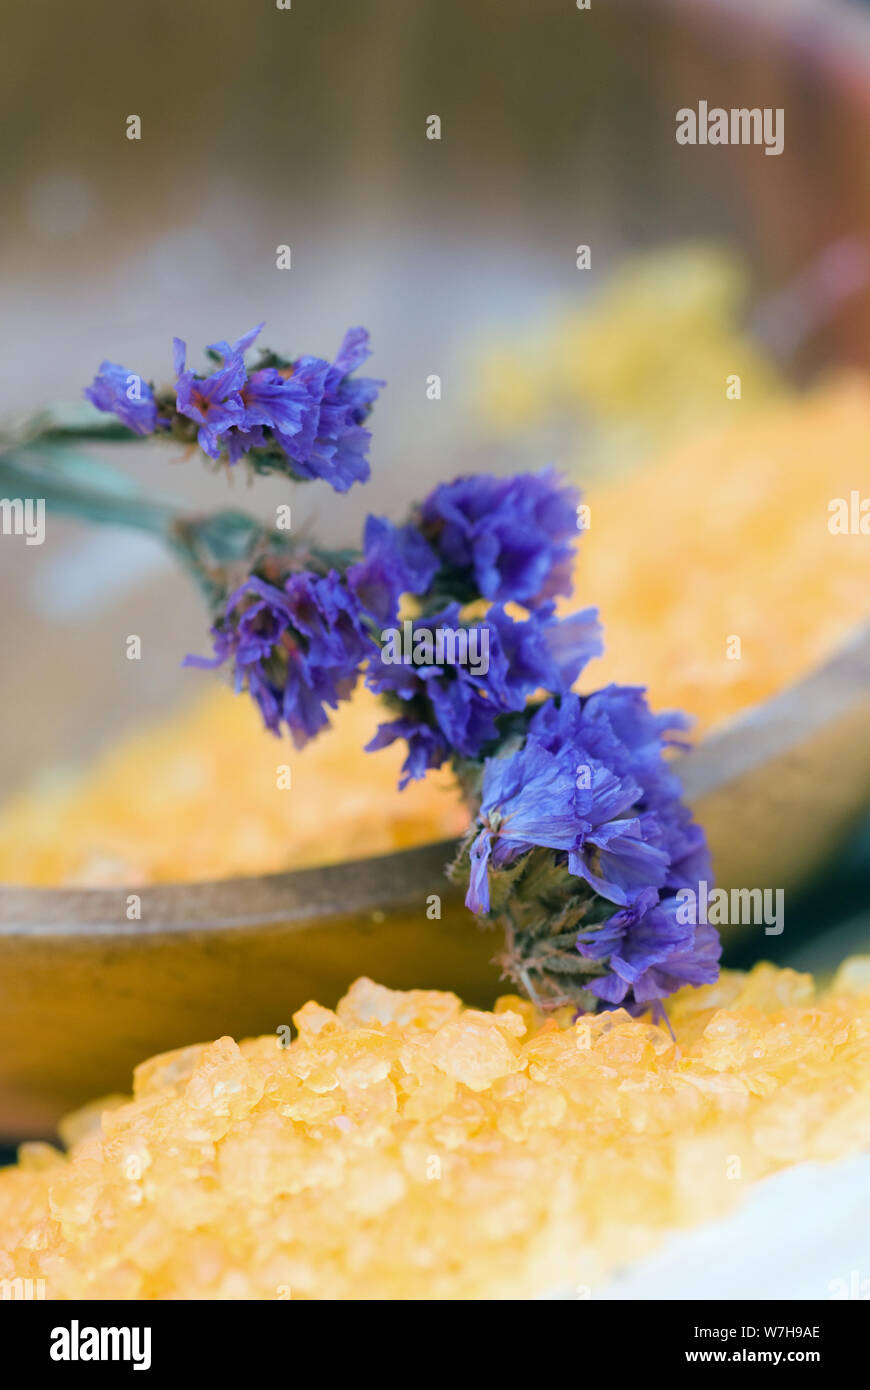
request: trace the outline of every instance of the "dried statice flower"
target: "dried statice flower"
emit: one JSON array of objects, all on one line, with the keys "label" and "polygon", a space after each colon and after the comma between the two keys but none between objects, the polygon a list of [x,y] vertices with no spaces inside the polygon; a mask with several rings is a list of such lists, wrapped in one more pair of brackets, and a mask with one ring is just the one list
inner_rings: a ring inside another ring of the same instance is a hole
[{"label": "dried statice flower", "polygon": [[117,364],[104,362],[85,395],[98,409],[113,413],[136,434],[145,435],[160,431],[182,443],[196,443],[209,458],[233,465],[245,458],[256,473],[280,472],[299,480],[322,479],[340,493],[369,477],[368,449],[371,435],[364,425],[384,382],[354,374],[370,354],[368,333],[362,328],[349,329],[333,362],[309,354],[290,361],[266,351],[253,369],[247,366],[244,358],[265,325],[261,324],[233,342],[218,341],[207,348],[214,370],[203,374],[188,367],[186,343],[174,338],[175,386],[159,393]]}]

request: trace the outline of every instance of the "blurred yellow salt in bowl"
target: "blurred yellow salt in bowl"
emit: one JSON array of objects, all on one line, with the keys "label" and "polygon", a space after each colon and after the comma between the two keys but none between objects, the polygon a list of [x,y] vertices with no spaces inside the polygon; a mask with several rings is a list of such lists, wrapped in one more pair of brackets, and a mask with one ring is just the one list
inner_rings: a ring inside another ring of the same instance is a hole
[{"label": "blurred yellow salt in bowl", "polygon": [[362,753],[384,713],[382,704],[363,687],[331,716],[332,726],[300,752],[264,730],[259,713],[247,695],[235,696],[225,685],[207,677],[203,696],[181,712],[134,733],[106,751],[91,769],[58,780],[50,791],[41,785],[27,789],[0,811],[0,880],[12,883],[79,886],[184,881],[266,873],[375,855],[461,834],[468,824],[452,777],[442,771],[397,793],[402,754],[399,744],[376,754]]},{"label": "blurred yellow salt in bowl", "polygon": [[295,1014],[296,1039],[285,1030],[236,1044],[229,1036],[152,1058],[136,1068],[133,1096],[91,1106],[62,1126],[69,1154],[44,1144],[24,1144],[17,1167],[0,1172],[0,1279],[30,1281],[49,1299],[287,1299],[530,1298],[564,1286],[594,1298],[613,1270],[646,1256],[669,1232],[720,1217],[741,1202],[756,1180],[808,1159],[828,1164],[870,1144],[870,959],[847,961],[828,990],[817,992],[811,977],[761,964],[747,975],[728,972],[714,986],[680,992],[669,1004],[674,1034],[620,1012],[573,1022],[566,1016],[544,1020],[523,999],[503,997],[492,1012],[465,1009],[453,993],[389,990],[363,978],[354,983],[334,1011],[309,1002]]},{"label": "blurred yellow salt in bowl", "polygon": [[744,414],[792,393],[780,371],[745,327],[749,283],[741,259],[725,248],[691,241],[628,258],[600,289],[574,310],[512,333],[507,347],[503,337],[476,345],[470,369],[472,412],[488,436],[517,442],[518,431],[535,448],[535,432],[561,420],[583,428],[583,471],[586,478],[637,462],[698,426],[727,422],[731,406],[725,385],[736,372],[741,378]]}]

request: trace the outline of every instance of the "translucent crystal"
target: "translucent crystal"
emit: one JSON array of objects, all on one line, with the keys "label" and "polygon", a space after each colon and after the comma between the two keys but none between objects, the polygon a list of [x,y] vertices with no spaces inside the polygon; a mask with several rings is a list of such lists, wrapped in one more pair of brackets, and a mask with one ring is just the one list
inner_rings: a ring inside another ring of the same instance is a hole
[{"label": "translucent crystal", "polygon": [[390,990],[364,979],[356,981],[334,1012],[311,1002],[296,1014],[296,1040],[281,1048],[274,1034],[236,1044],[227,1038],[150,1059],[137,1069],[135,1099],[94,1105],[65,1125],[69,1155],[42,1144],[23,1145],[18,1166],[0,1171],[0,1278],[43,1278],[48,1298],[147,1299],[159,1298],[264,1299],[529,1297],[562,1285],[597,1288],[613,1270],[647,1253],[667,1232],[725,1214],[754,1182],[795,1162],[831,1160],[870,1147],[870,960],[852,960],[823,993],[808,976],[762,964],[747,975],[727,973],[712,987],[681,992],[668,1007],[675,1034],[619,1011],[575,1022],[569,1012],[545,1020],[517,997],[504,998],[491,1013],[463,1008],[453,994]]}]

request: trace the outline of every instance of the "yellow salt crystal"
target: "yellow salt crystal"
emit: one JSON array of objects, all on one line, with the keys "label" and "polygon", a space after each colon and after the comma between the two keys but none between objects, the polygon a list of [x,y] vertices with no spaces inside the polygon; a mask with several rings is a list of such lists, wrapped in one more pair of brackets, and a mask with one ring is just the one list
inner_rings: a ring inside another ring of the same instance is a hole
[{"label": "yellow salt crystal", "polygon": [[[25,790],[0,812],[0,882],[93,885],[195,880],[264,873],[375,855],[463,833],[467,817],[449,771],[436,772],[399,794],[397,786],[403,753],[399,744],[372,755],[362,752],[383,715],[383,705],[363,687],[332,716],[332,725],[298,754],[265,731],[252,701],[214,682],[198,702],[182,713],[136,733],[107,751],[92,768],[54,791]],[[276,786],[276,765],[284,761],[292,766],[293,788],[284,791]],[[170,796],[173,816],[164,814]]]},{"label": "yellow salt crystal", "polygon": [[429,1047],[429,1055],[437,1067],[455,1080],[461,1082],[474,1092],[488,1090],[494,1081],[519,1069],[519,1050],[506,1035],[503,1021],[515,1017],[511,1014],[492,1015],[468,1009],[461,1017],[444,1025],[434,1036]]},{"label": "yellow salt crystal", "polygon": [[246,1115],[261,1097],[264,1083],[243,1056],[238,1046],[232,1039],[226,1037],[218,1040],[202,1052],[184,1091],[184,1099],[188,1106],[217,1118],[233,1121]]},{"label": "yellow salt crystal", "polygon": [[396,991],[358,980],[334,1013],[311,1003],[298,1012],[299,1036],[285,1049],[272,1036],[236,1044],[228,1039],[150,1060],[137,1070],[138,1099],[104,1111],[96,1132],[89,1120],[65,1157],[43,1146],[24,1146],[18,1166],[0,1172],[0,1278],[45,1278],[48,1298],[414,1298],[531,1297],[562,1284],[598,1288],[613,1270],[649,1252],[668,1232],[722,1215],[737,1203],[752,1182],[793,1163],[839,1159],[870,1145],[870,959],[847,962],[827,991],[817,991],[810,977],[765,965],[677,995],[668,1006],[675,1034],[619,1011],[587,1020],[543,1019],[523,1001],[506,997],[492,1013],[463,1009],[453,995]]}]

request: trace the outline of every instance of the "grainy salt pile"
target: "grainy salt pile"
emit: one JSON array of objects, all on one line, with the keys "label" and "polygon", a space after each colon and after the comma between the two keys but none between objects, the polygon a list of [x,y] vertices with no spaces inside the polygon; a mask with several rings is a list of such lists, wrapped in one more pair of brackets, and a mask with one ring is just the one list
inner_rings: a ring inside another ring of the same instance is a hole
[{"label": "grainy salt pile", "polygon": [[666,1031],[620,1012],[580,1021],[541,1018],[516,996],[501,1000],[492,1014],[465,1009],[453,994],[391,991],[361,978],[333,1012],[310,1002],[294,1018],[299,1033],[286,1049],[273,1034],[236,1045],[229,1037],[151,1059],[136,1070],[134,1099],[71,1121],[69,1158],[44,1145],[24,1145],[19,1166],[0,1173],[0,1277],[45,1279],[48,1298],[410,1298],[529,1297],[562,1286],[598,1289],[611,1271],[646,1255],[668,1233],[721,1215],[737,1205],[755,1180],[801,1160],[831,1161],[870,1144],[870,960],[848,961],[828,991],[817,992],[810,977],[760,964],[749,974],[726,973],[716,985],[683,992],[668,1004],[677,1044]]}]

